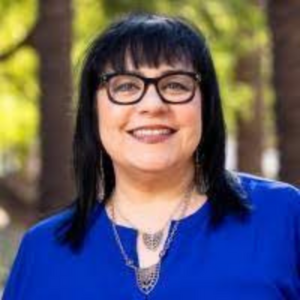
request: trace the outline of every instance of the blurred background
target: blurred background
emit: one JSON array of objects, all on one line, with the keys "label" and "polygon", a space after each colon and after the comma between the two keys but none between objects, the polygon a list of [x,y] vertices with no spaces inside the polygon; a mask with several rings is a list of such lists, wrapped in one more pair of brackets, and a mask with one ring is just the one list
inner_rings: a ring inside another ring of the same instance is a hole
[{"label": "blurred background", "polygon": [[196,23],[204,33],[211,48],[219,77],[228,130],[227,165],[229,169],[247,172],[300,185],[300,51],[300,2],[295,0],[264,0],[158,0],[154,1],[136,0],[0,0],[0,291],[4,283],[20,239],[25,229],[43,217],[70,203],[74,196],[71,171],[71,142],[79,67],[84,50],[93,37],[116,16],[133,11],[157,12],[183,16]]}]

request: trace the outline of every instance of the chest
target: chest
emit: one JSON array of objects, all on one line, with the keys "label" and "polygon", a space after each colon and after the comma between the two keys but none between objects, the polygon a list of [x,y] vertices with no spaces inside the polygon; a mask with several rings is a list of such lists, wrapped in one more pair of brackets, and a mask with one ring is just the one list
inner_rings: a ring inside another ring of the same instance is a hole
[{"label": "chest", "polygon": [[[287,234],[267,235],[260,230],[230,230],[206,235],[198,233],[194,237],[186,236],[181,239],[181,245],[177,245],[178,251],[166,266],[174,264],[174,268],[170,267],[168,274],[172,292],[169,293],[168,289],[164,290],[166,298],[170,299],[176,295],[181,295],[183,290],[186,298],[177,299],[197,299],[201,298],[207,299],[233,300],[237,299],[250,300],[300,299],[300,284],[299,271],[296,264],[297,260],[293,247],[287,246]],[[189,251],[178,250],[184,243]]]},{"label": "chest", "polygon": [[[267,235],[259,230],[239,230],[228,228],[228,230],[211,233],[199,230],[179,231],[163,261],[158,283],[150,295],[149,300],[163,300],[167,299],[178,300],[194,300],[198,299],[211,300],[294,300],[300,299],[300,282],[293,249],[285,244],[286,235]],[[129,299],[144,300],[144,296],[137,288],[135,275],[132,269],[126,267],[112,237],[96,251],[88,253],[79,260],[74,257],[72,261],[62,260],[59,264],[51,265],[51,257],[47,262],[47,276],[36,278],[31,299],[90,299]],[[150,265],[156,262],[157,257],[149,255],[143,246],[139,246],[139,239],[129,239],[126,248],[127,252],[142,266]]]}]

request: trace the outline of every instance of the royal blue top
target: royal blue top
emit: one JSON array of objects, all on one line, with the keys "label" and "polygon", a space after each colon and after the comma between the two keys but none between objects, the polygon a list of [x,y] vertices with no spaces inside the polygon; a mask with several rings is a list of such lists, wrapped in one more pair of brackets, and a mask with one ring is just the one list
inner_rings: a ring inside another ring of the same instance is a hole
[{"label": "royal blue top", "polygon": [[[159,281],[148,297],[152,300],[197,300],[300,300],[300,197],[299,190],[286,184],[267,180],[244,174],[239,176],[254,208],[249,217],[244,223],[231,216],[227,217],[221,227],[214,230],[208,229],[208,221],[211,210],[210,201],[206,203],[194,213],[181,221],[176,235],[162,263]],[[128,299],[133,300],[147,299],[139,290],[136,284],[134,271],[125,265],[114,237],[109,217],[101,204],[97,204],[94,215],[95,221],[88,234],[82,251],[78,254],[72,253],[68,247],[59,245],[53,235],[53,230],[65,217],[65,213],[57,215],[37,224],[26,233],[22,241],[4,292],[3,300],[99,300],[103,299],[122,300]],[[138,259],[136,248],[137,233],[134,229],[118,225],[118,230],[126,250],[137,264]]]}]

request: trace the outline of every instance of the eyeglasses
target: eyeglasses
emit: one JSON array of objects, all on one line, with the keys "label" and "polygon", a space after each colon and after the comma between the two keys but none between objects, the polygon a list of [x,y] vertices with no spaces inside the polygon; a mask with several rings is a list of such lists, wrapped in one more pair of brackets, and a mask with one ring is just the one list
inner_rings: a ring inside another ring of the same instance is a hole
[{"label": "eyeglasses", "polygon": [[145,94],[150,84],[154,84],[157,92],[163,102],[173,104],[179,104],[186,103],[192,100],[196,91],[197,83],[200,83],[200,75],[193,72],[176,71],[172,72],[169,72],[161,76],[153,78],[148,78],[132,72],[112,73],[104,74],[100,76],[100,85],[106,84],[108,97],[112,102],[121,105],[135,104],[141,100]]}]

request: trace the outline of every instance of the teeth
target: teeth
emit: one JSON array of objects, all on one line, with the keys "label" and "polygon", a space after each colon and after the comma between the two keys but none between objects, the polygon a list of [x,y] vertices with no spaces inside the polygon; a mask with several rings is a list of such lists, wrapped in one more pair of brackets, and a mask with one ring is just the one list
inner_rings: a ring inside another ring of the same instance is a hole
[{"label": "teeth", "polygon": [[140,137],[143,136],[148,136],[163,135],[167,135],[171,133],[172,132],[171,129],[138,129],[133,131],[133,135]]}]

